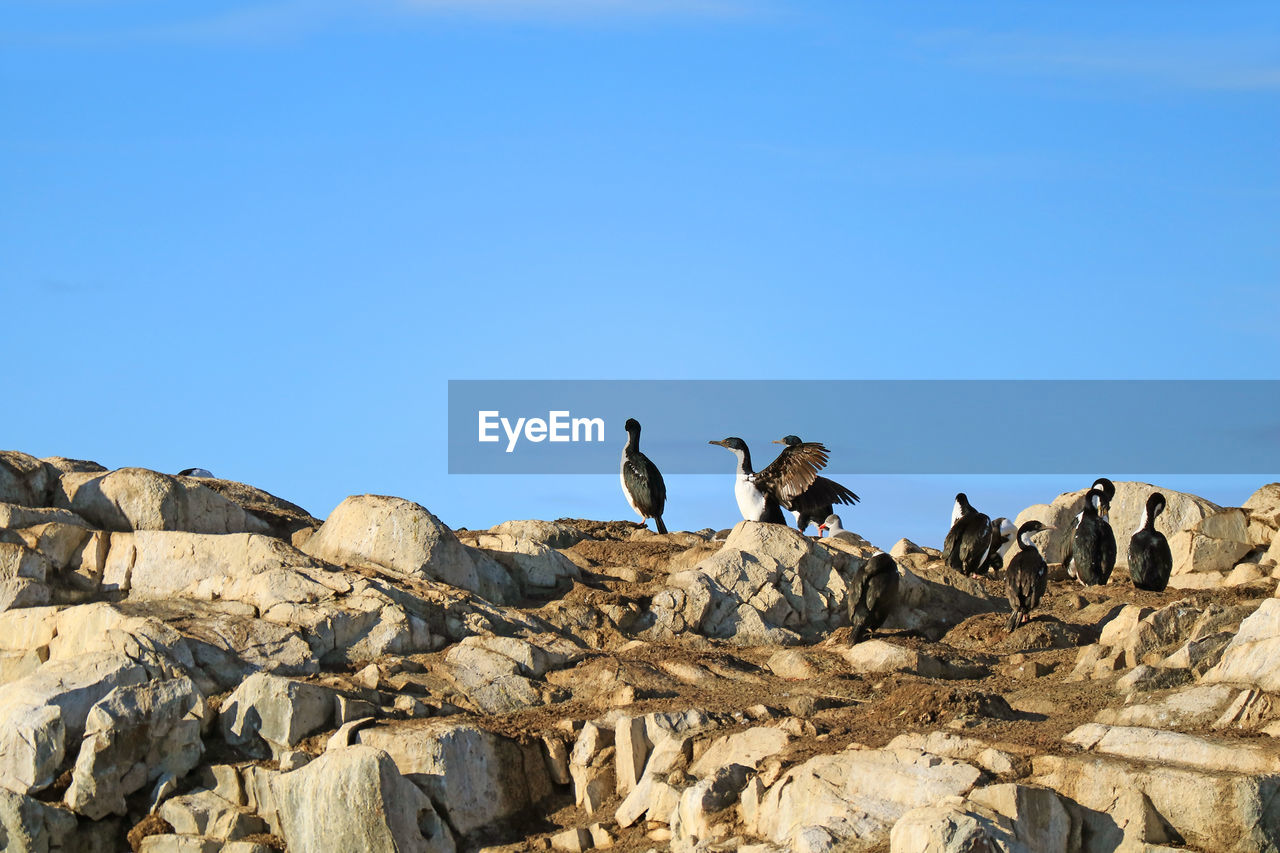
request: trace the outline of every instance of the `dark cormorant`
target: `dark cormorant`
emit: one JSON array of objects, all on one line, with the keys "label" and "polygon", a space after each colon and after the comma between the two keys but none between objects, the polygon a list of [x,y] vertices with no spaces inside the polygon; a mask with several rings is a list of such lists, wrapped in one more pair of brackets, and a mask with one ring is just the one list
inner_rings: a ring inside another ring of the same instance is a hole
[{"label": "dark cormorant", "polygon": [[861,641],[866,634],[873,632],[881,626],[897,602],[899,585],[899,574],[896,562],[888,553],[879,552],[874,555],[856,571],[851,581],[848,596],[849,613],[852,630],[851,643],[855,644]]},{"label": "dark cormorant", "polygon": [[1166,507],[1166,499],[1160,492],[1154,492],[1148,498],[1141,526],[1133,535],[1129,543],[1128,554],[1129,571],[1135,587],[1158,592],[1166,588],[1172,568],[1172,556],[1169,544],[1164,534],[1155,529],[1156,518]]},{"label": "dark cormorant", "polygon": [[1094,488],[1087,493],[1084,510],[1077,525],[1073,539],[1073,554],[1078,578],[1084,585],[1102,585],[1107,583],[1116,563],[1117,549],[1114,534],[1109,524],[1099,513],[1104,500],[1104,494],[1100,489]]},{"label": "dark cormorant", "polygon": [[[1109,522],[1109,514],[1110,504],[1116,493],[1116,488],[1112,481],[1104,477],[1099,477],[1093,483],[1091,488],[1098,489],[1103,495],[1102,501],[1099,511],[1100,516]],[[1067,539],[1066,548],[1062,562],[1063,567],[1067,570],[1068,574],[1074,576],[1075,572],[1072,566],[1074,530],[1078,527],[1083,512],[1077,514],[1072,523],[1071,534]]]},{"label": "dark cormorant", "polygon": [[639,449],[641,426],[635,419],[628,419],[625,424],[628,439],[622,454],[620,477],[622,488],[631,507],[645,520],[654,518],[658,534],[666,534],[667,530],[662,519],[666,495],[665,483],[658,469]]},{"label": "dark cormorant", "polygon": [[1052,529],[1033,519],[1025,523],[1018,529],[1017,538],[1021,548],[1010,561],[1006,577],[1007,595],[1012,611],[1009,626],[1011,632],[1020,625],[1030,621],[1030,611],[1038,605],[1046,589],[1047,583],[1047,565],[1029,535],[1040,530]]},{"label": "dark cormorant", "polygon": [[[821,526],[822,522],[833,513],[833,504],[854,504],[860,501],[860,497],[839,483],[819,475],[806,490],[792,499],[781,501],[781,505],[794,515],[799,531],[804,532],[810,523]],[[787,449],[783,450],[782,454],[788,453],[791,448],[804,444],[796,435],[789,435],[772,443],[787,445]]]},{"label": "dark cormorant", "polygon": [[963,492],[956,495],[952,518],[952,525],[945,539],[942,557],[946,564],[957,571],[967,574],[979,574],[985,571],[988,555],[992,549],[991,519],[973,508]]}]

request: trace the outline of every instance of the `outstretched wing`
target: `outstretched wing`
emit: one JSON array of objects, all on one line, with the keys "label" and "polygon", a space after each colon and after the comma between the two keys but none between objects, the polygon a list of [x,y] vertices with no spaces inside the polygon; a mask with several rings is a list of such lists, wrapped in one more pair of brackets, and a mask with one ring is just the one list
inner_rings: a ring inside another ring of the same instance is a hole
[{"label": "outstretched wing", "polygon": [[798,498],[798,502],[808,505],[819,506],[825,506],[837,504],[855,504],[860,501],[860,497],[844,486],[825,477],[817,476],[814,481]]},{"label": "outstretched wing", "polygon": [[801,494],[812,485],[817,478],[817,474],[827,463],[828,451],[822,444],[814,442],[804,442],[786,447],[773,462],[755,475],[755,483],[761,490],[772,494],[781,502],[788,502]]}]

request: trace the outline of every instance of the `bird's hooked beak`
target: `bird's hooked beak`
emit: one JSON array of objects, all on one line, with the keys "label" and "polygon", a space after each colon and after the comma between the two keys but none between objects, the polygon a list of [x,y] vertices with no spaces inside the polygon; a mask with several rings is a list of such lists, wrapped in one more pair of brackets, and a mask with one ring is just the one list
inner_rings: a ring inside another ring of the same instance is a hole
[{"label": "bird's hooked beak", "polygon": [[713,445],[717,445],[722,447],[726,446],[723,440],[712,440],[707,443]]},{"label": "bird's hooked beak", "polygon": [[780,439],[779,440],[775,440],[771,441],[771,443],[778,444],[785,444],[786,442]]},{"label": "bird's hooked beak", "polygon": [[828,529],[826,525],[819,525],[818,529],[819,531],[819,538],[823,537]]},{"label": "bird's hooked beak", "polygon": [[1109,514],[1110,506],[1109,502],[1103,501],[1099,508],[1099,515],[1104,519],[1109,520]]}]

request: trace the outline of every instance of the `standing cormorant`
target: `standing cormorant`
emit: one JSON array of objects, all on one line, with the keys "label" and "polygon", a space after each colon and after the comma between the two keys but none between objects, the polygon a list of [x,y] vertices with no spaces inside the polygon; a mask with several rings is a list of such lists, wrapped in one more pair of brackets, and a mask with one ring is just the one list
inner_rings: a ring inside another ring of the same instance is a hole
[{"label": "standing cormorant", "polygon": [[1007,595],[1012,611],[1009,627],[1009,632],[1030,621],[1030,611],[1038,605],[1046,589],[1047,583],[1047,564],[1030,538],[1030,534],[1039,531],[1049,529],[1039,521],[1032,520],[1025,523],[1018,529],[1017,538],[1021,548],[1010,561],[1006,577]]},{"label": "standing cormorant", "polygon": [[1077,525],[1073,539],[1073,551],[1078,579],[1085,585],[1102,585],[1107,583],[1116,563],[1117,549],[1114,534],[1108,522],[1099,513],[1104,500],[1104,494],[1100,489],[1094,488],[1087,493],[1084,510]]},{"label": "standing cormorant", "polygon": [[658,469],[639,449],[641,426],[635,419],[628,419],[625,424],[628,439],[622,454],[620,476],[622,488],[629,504],[643,520],[654,519],[658,534],[666,534],[667,530],[662,519],[666,495],[665,483]]},{"label": "standing cormorant", "polygon": [[967,574],[979,574],[985,571],[988,555],[992,549],[991,521],[989,517],[973,508],[964,493],[958,493],[956,497],[952,515],[952,525],[945,539],[942,557],[945,563],[955,570]]},{"label": "standing cormorant", "polygon": [[1128,562],[1130,574],[1136,588],[1159,592],[1166,588],[1172,570],[1172,555],[1167,539],[1163,533],[1155,529],[1156,518],[1166,507],[1166,499],[1160,492],[1154,492],[1148,498],[1141,525],[1131,538],[1128,549]]},{"label": "standing cormorant", "polygon": [[736,454],[738,460],[735,495],[742,517],[747,520],[786,524],[781,508],[782,501],[790,501],[805,491],[815,480],[818,470],[825,466],[827,459],[827,449],[819,443],[807,442],[788,448],[763,470],[757,473],[752,470],[749,448],[739,437],[729,437],[718,441],[713,440],[708,443],[721,446]]},{"label": "standing cormorant", "polygon": [[[799,531],[804,532],[810,523],[821,526],[822,522],[832,513],[834,504],[854,504],[860,501],[860,497],[839,483],[819,475],[810,486],[797,496],[789,500],[782,500],[780,504],[794,515]],[[796,435],[788,435],[772,443],[788,446],[781,453],[786,454],[792,448],[805,444]]]},{"label": "standing cormorant", "polygon": [[851,580],[848,595],[849,615],[852,629],[851,644],[857,644],[868,633],[873,632],[881,626],[897,602],[899,583],[899,574],[896,562],[890,555],[881,551],[876,553],[857,570]]},{"label": "standing cormorant", "polygon": [[[1104,477],[1099,477],[1093,483],[1091,487],[1100,491],[1103,496],[1099,512],[1101,517],[1109,522],[1109,514],[1110,504],[1116,493],[1116,487],[1112,481]],[[1071,535],[1067,537],[1066,549],[1063,557],[1062,564],[1069,576],[1075,576],[1075,571],[1072,565],[1074,531],[1078,527],[1083,511],[1072,520]]]}]

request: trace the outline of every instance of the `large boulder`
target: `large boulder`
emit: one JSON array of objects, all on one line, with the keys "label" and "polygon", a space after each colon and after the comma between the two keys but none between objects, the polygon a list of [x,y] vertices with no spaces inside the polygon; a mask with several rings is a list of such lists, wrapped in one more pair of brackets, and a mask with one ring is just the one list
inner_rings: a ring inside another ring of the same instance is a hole
[{"label": "large boulder", "polygon": [[261,533],[269,529],[265,523],[249,515],[233,502],[195,481],[180,479],[143,468],[123,468],[109,473],[89,472],[72,472],[63,475],[53,497],[55,506],[71,510],[100,529],[113,531],[162,530],[215,534],[254,532]]},{"label": "large boulder", "polygon": [[535,744],[525,744],[494,734],[469,723],[446,720],[424,720],[382,725],[361,730],[356,734],[360,743],[389,753],[399,771],[426,791],[442,811],[453,828],[463,836],[499,821],[517,816],[551,793],[550,777],[540,749]]},{"label": "large boulder", "polygon": [[693,630],[704,635],[741,644],[795,643],[801,634],[812,635],[831,630],[847,619],[848,582],[866,557],[857,550],[816,543],[792,528],[744,520],[734,527],[721,549],[692,569],[670,575],[670,587],[654,597],[652,607],[659,633]]},{"label": "large boulder", "polygon": [[475,546],[506,568],[513,577],[517,578],[526,591],[546,591],[556,588],[564,580],[580,577],[580,570],[571,560],[548,545],[510,533],[483,532],[473,536]]},{"label": "large boulder", "polygon": [[15,451],[0,451],[0,502],[34,507],[45,506],[51,482],[55,479],[56,475],[40,460],[27,454]]},{"label": "large boulder", "polygon": [[486,555],[464,546],[450,529],[422,506],[400,498],[367,494],[347,497],[304,545],[305,552],[325,561],[345,566],[370,565],[400,576],[437,580],[478,594],[496,604],[509,604],[520,600],[519,586],[504,568]]},{"label": "large boulder", "polygon": [[64,757],[68,743],[76,744],[83,735],[87,716],[96,703],[117,687],[140,684],[147,679],[146,669],[120,653],[89,653],[73,660],[47,662],[30,674],[8,685],[0,696],[0,786],[21,793],[32,793],[52,784]]},{"label": "large boulder", "polygon": [[250,516],[264,523],[269,534],[289,541],[298,531],[319,526],[321,522],[301,507],[253,486],[235,481],[203,477],[179,477],[180,482],[197,485],[215,492],[240,507]]},{"label": "large boulder", "polygon": [[65,799],[69,807],[92,820],[98,820],[110,814],[125,815],[127,796],[164,777],[179,779],[196,766],[203,751],[201,728],[205,707],[203,698],[189,678],[179,678],[117,688],[93,706],[86,720],[85,733]]},{"label": "large boulder", "polygon": [[1243,503],[1242,507],[1249,517],[1250,533],[1251,541],[1258,546],[1268,546],[1280,530],[1280,483],[1270,483],[1260,488]]},{"label": "large boulder", "polygon": [[126,591],[134,599],[160,599],[181,596],[206,599],[222,598],[227,584],[233,580],[276,569],[308,569],[324,571],[322,564],[277,538],[253,533],[214,535],[166,531],[144,530],[138,532],[112,534],[103,585],[104,589]]},{"label": "large boulder", "polygon": [[1264,601],[1253,614],[1244,620],[1224,651],[1219,663],[1204,674],[1203,681],[1210,683],[1223,682],[1256,687],[1271,692],[1280,692],[1280,598],[1273,597]]},{"label": "large boulder", "polygon": [[953,796],[945,798],[938,803],[909,811],[894,825],[890,838],[890,853],[975,853],[998,850],[1004,853],[1064,853],[1080,849],[1080,839],[1067,808],[1056,793],[1050,790],[1014,784],[1002,784],[975,789],[967,797]]},{"label": "large boulder", "polygon": [[0,788],[0,849],[10,853],[69,853],[86,848],[77,844],[86,840],[77,834],[77,821],[74,815],[61,809],[53,807],[30,797]]},{"label": "large boulder", "polygon": [[311,734],[329,727],[333,719],[336,706],[336,694],[331,688],[260,672],[249,676],[223,701],[220,710],[220,728],[227,743],[240,747],[250,754],[260,757],[277,756]]},{"label": "large boulder", "polygon": [[427,795],[402,776],[388,754],[378,749],[357,745],[329,750],[302,768],[273,778],[270,784],[280,822],[280,832],[290,853],[331,853],[338,850],[363,851],[370,853],[453,853],[456,847],[449,829],[440,818]]},{"label": "large boulder", "polygon": [[754,832],[780,844],[799,847],[816,829],[837,842],[857,839],[867,846],[888,841],[891,827],[909,810],[937,802],[945,796],[966,794],[983,777],[982,771],[971,765],[911,749],[873,750],[854,746],[839,753],[815,757],[791,769],[767,790],[755,811]]},{"label": "large boulder", "polygon": [[1236,758],[1230,745],[1212,743],[1173,732],[1147,734],[1150,730],[1118,730],[1090,725],[1083,733],[1079,729],[1069,737],[1087,751],[1071,755],[1041,755],[1033,759],[1033,783],[1061,792],[1082,824],[1083,837],[1090,839],[1088,849],[1113,850],[1128,842],[1139,846],[1174,841],[1198,849],[1237,853],[1280,850],[1280,776],[1273,772],[1232,772],[1245,757]]}]

